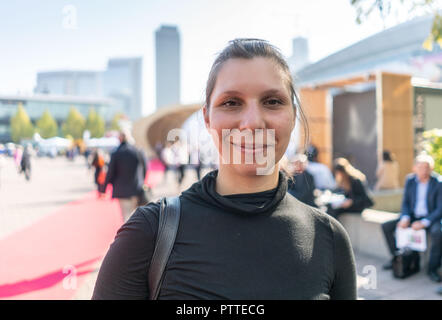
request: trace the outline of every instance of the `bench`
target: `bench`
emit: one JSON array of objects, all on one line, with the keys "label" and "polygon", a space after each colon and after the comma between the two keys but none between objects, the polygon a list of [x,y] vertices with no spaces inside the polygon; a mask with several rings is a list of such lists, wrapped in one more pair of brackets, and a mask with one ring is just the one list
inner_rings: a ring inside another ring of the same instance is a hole
[{"label": "bench", "polygon": [[[399,213],[395,213],[391,212],[372,209],[365,209],[362,214],[356,213],[347,213],[339,215],[339,220],[346,230],[349,236],[353,249],[355,253],[360,253],[381,259],[386,262],[392,258],[383,233],[381,225],[385,222],[399,218]],[[427,250],[420,253],[421,259],[421,268],[426,269],[428,265],[431,242],[428,232],[427,233]]]},{"label": "bench", "polygon": [[349,236],[354,251],[360,253],[376,257],[386,261],[392,259],[381,227],[382,223],[399,218],[399,214],[390,212],[371,209],[365,209],[362,214],[356,213],[347,213],[339,215],[339,220],[346,230]]}]

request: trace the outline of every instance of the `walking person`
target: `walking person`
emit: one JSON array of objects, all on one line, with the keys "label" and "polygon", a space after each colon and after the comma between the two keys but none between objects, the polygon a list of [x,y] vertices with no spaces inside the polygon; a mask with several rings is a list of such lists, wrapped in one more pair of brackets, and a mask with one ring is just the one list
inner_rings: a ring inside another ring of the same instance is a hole
[{"label": "walking person", "polygon": [[[347,233],[338,221],[319,210],[306,205],[287,193],[287,178],[279,168],[279,162],[286,150],[298,116],[303,119],[301,106],[294,87],[290,70],[280,51],[263,39],[235,39],[217,57],[209,74],[203,111],[205,124],[219,152],[219,169],[210,172],[179,195],[181,216],[175,242],[165,269],[158,299],[234,299],[239,300],[258,299],[356,299],[356,277],[354,256]],[[120,228],[100,268],[92,299],[142,299],[155,298],[147,280],[157,234],[160,202],[151,202],[147,206],[139,207],[128,221]],[[241,133],[248,134],[254,139],[241,142]]]},{"label": "walking person", "polygon": [[21,173],[21,161],[23,153],[23,147],[20,145],[16,145],[13,156],[15,165],[18,173]]},{"label": "walking person", "polygon": [[26,145],[23,152],[20,163],[20,173],[22,173],[23,172],[27,181],[29,181],[31,177],[31,155],[29,145]]},{"label": "walking person", "polygon": [[96,149],[93,154],[92,167],[96,168],[95,169],[94,177],[94,181],[97,186],[98,194],[99,196],[103,196],[105,192],[104,186],[105,182],[106,175],[105,166],[105,160],[103,155],[99,149]]},{"label": "walking person", "polygon": [[132,143],[132,138],[129,132],[123,130],[119,135],[120,144],[116,151],[111,156],[104,185],[102,190],[106,190],[107,185],[111,183],[113,187],[112,194],[112,198],[118,198],[124,221],[127,221],[137,206],[138,204],[140,194],[144,191],[143,186],[146,173],[146,160],[141,158],[140,153]]},{"label": "walking person", "polygon": [[174,154],[175,160],[175,162],[177,166],[177,182],[179,187],[181,187],[181,185],[184,179],[185,175],[185,171],[189,161],[189,156],[186,145],[185,145],[180,141],[182,140],[177,140],[172,146],[172,150]]}]

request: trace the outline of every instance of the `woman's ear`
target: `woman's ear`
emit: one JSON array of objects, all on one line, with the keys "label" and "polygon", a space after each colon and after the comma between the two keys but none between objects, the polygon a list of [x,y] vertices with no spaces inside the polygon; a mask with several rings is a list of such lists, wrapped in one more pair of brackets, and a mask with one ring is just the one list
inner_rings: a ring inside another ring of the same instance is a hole
[{"label": "woman's ear", "polygon": [[208,129],[210,128],[210,122],[209,113],[208,109],[206,105],[204,105],[203,108],[203,112],[204,122],[207,130]]}]

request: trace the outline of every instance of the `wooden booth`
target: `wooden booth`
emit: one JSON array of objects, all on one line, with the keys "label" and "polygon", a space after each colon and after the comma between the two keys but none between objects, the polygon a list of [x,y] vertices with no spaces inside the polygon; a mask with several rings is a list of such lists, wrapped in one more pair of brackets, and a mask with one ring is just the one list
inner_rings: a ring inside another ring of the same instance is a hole
[{"label": "wooden booth", "polygon": [[[365,75],[330,81],[300,88],[300,98],[309,124],[310,142],[319,148],[319,161],[327,165],[331,168],[333,159],[339,156],[346,156],[356,168],[360,169],[367,175],[367,179],[372,182],[375,178],[375,169],[382,158],[382,150],[388,150],[395,154],[400,167],[400,181],[402,186],[406,175],[412,171],[414,154],[413,119],[413,90],[410,75],[377,72]],[[371,90],[362,91],[346,90],[362,84],[372,84]],[[301,136],[301,142],[305,139]]]}]

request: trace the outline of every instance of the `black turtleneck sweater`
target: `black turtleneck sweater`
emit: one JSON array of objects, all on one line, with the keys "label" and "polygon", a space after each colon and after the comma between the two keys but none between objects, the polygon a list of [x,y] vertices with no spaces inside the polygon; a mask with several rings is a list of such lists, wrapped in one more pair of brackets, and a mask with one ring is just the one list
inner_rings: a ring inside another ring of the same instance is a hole
[{"label": "black turtleneck sweater", "polygon": [[[356,299],[356,277],[354,257],[347,233],[337,221],[325,213],[302,203],[287,193],[287,181],[281,172],[277,188],[259,193],[222,196],[215,191],[217,171],[212,171],[181,194],[181,218],[175,244],[166,267],[165,275],[158,299],[233,299],[237,300],[260,299]],[[148,272],[155,243],[158,225],[159,201],[138,208],[131,217],[119,230],[101,266],[92,299],[149,299]]]}]

